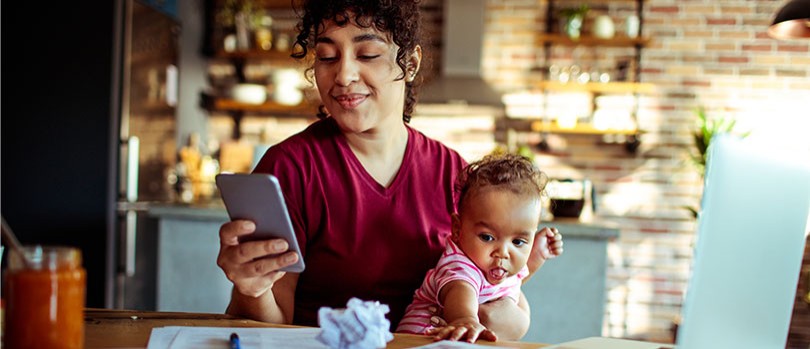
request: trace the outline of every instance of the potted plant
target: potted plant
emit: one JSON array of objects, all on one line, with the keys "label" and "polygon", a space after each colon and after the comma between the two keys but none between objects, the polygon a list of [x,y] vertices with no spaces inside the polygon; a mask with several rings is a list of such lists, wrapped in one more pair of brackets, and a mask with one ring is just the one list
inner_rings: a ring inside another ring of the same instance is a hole
[{"label": "potted plant", "polygon": [[[259,4],[256,0],[225,0],[221,7],[217,9],[215,15],[216,21],[221,28],[226,32],[225,38],[230,34],[234,35],[236,49],[245,50],[250,48],[250,36],[253,31],[261,26],[266,16],[265,10]],[[225,44],[226,48],[231,45]]]},{"label": "potted plant", "polygon": [[585,17],[590,9],[587,4],[583,4],[576,7],[566,8],[559,10],[559,14],[563,22],[562,32],[572,39],[578,39],[580,36]]},{"label": "potted plant", "polygon": [[[736,124],[736,120],[725,117],[711,118],[708,117],[704,106],[699,106],[695,108],[695,113],[697,117],[697,125],[696,129],[693,133],[693,138],[695,146],[696,152],[694,150],[690,155],[690,161],[702,178],[705,174],[706,163],[707,159],[707,151],[714,136],[725,133],[733,133]],[[697,209],[693,207],[686,207],[696,219],[698,213]],[[741,137],[745,137],[751,132],[745,132],[738,135]]]}]

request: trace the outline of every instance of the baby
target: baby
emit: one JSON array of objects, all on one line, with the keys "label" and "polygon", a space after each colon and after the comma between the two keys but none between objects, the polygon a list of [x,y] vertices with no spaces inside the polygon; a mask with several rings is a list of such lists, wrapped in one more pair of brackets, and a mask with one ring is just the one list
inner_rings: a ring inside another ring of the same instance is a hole
[{"label": "baby", "polygon": [[[530,275],[527,265],[535,243],[542,244],[536,248],[542,261],[562,254],[562,236],[553,229],[544,229],[538,233],[541,214],[541,200],[547,179],[527,158],[512,154],[487,156],[467,166],[459,176],[456,189],[459,193],[458,213],[452,215],[452,234],[436,267],[428,271],[422,285],[415,293],[413,300],[396,330],[398,332],[435,335],[435,339],[464,340],[472,342],[479,338],[493,341],[497,340],[495,334],[480,323],[478,316],[479,304],[507,297],[517,302],[521,296],[520,285]],[[437,306],[441,309],[441,313],[447,324],[441,327],[432,327],[430,308]]]}]

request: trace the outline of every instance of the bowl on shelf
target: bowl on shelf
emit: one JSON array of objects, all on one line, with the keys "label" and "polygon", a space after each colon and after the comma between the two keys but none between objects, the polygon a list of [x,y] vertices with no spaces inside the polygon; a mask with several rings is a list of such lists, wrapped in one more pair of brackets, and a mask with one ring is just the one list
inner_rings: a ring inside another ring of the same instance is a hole
[{"label": "bowl on shelf", "polygon": [[550,211],[554,217],[579,217],[584,207],[585,201],[584,199],[559,199],[552,198],[550,201]]},{"label": "bowl on shelf", "polygon": [[581,216],[586,205],[593,203],[594,196],[592,183],[587,179],[576,180],[574,179],[551,179],[547,184],[546,189],[549,195],[549,211],[555,218],[560,217],[566,217],[577,218]]},{"label": "bowl on shelf", "polygon": [[267,90],[264,85],[258,84],[241,83],[233,86],[230,92],[232,99],[238,102],[250,104],[263,104],[267,99]]}]

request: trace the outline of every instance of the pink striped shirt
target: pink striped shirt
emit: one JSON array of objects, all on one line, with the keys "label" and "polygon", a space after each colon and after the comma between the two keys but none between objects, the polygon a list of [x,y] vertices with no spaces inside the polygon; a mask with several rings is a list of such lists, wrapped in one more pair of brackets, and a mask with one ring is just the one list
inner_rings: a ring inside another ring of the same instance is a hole
[{"label": "pink striped shirt", "polygon": [[488,282],[482,272],[464,253],[454,242],[447,240],[446,247],[436,267],[428,271],[420,288],[416,290],[411,304],[407,308],[405,314],[395,332],[422,334],[433,327],[430,323],[431,312],[427,309],[433,305],[444,307],[439,301],[439,290],[452,281],[460,280],[470,283],[478,293],[478,303],[480,304],[506,296],[517,302],[520,296],[520,288],[522,281],[528,274],[528,269],[525,265],[516,275],[506,278],[502,283],[495,285]]}]

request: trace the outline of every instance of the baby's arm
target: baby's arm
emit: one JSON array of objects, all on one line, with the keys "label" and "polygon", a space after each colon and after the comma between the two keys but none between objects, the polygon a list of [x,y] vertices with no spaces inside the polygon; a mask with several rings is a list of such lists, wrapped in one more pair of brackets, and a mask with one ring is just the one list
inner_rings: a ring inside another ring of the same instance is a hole
[{"label": "baby's arm", "polygon": [[523,279],[523,284],[544,264],[546,260],[557,257],[563,253],[563,239],[557,228],[545,227],[535,234],[535,236],[532,251],[527,264],[529,271],[529,276]]},{"label": "baby's arm", "polygon": [[439,296],[439,300],[444,307],[443,312],[444,319],[448,322],[445,327],[437,327],[427,333],[434,335],[436,340],[446,339],[451,340],[460,340],[465,339],[469,342],[474,342],[479,338],[492,341],[497,341],[496,335],[481,324],[478,317],[478,300],[477,293],[470,283],[459,280],[448,282],[440,291]]}]

